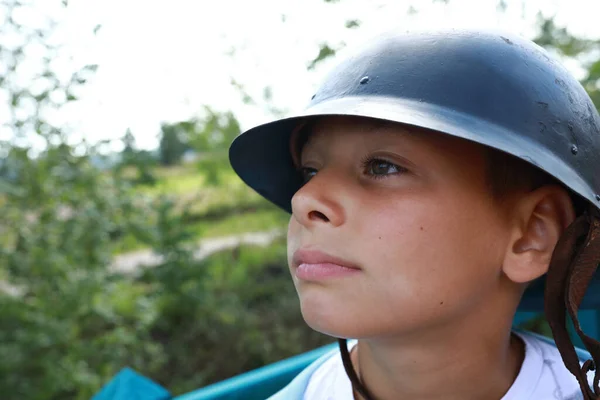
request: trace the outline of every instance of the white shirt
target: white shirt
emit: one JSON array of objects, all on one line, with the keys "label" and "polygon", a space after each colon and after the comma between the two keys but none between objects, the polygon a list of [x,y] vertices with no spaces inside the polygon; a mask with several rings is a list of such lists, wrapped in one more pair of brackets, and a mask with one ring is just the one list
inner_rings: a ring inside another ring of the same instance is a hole
[{"label": "white shirt", "polygon": [[[576,378],[568,371],[564,365],[558,349],[554,346],[526,333],[514,332],[525,342],[525,358],[519,373],[513,384],[508,391],[500,400],[575,400],[583,398]],[[338,353],[323,364],[312,374],[304,394],[303,400],[352,400],[353,396],[351,383],[344,369],[340,354]],[[589,372],[588,377],[591,385],[593,379],[593,372]]]}]

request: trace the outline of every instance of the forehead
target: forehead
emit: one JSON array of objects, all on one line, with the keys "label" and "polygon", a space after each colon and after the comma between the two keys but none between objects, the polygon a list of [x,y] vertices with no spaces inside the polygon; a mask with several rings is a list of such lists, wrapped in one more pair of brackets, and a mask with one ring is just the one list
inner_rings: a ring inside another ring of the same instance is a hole
[{"label": "forehead", "polygon": [[316,143],[344,140],[348,140],[348,136],[364,136],[375,137],[405,135],[409,134],[410,128],[401,125],[386,121],[361,117],[341,116],[333,117],[322,117],[315,120],[308,124],[305,130],[305,145],[312,145]]}]

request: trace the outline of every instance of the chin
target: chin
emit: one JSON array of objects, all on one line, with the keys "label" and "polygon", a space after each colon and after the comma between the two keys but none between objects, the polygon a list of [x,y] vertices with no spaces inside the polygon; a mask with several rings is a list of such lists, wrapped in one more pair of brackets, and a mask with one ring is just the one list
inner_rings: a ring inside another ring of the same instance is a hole
[{"label": "chin", "polygon": [[[360,301],[354,292],[347,296],[339,292],[333,292],[322,287],[316,286],[312,287],[304,287],[298,291],[302,315],[305,322],[311,329],[326,335],[337,338],[356,339],[371,339],[394,336],[400,336],[413,337],[431,329],[442,315],[438,313],[429,313],[425,310],[417,313],[411,313],[403,312],[402,315],[382,311],[381,309],[374,311],[373,307]],[[419,309],[417,305],[407,301],[410,306],[398,307],[398,309]]]},{"label": "chin", "polygon": [[364,320],[358,315],[349,313],[348,310],[356,309],[351,305],[329,297],[324,296],[306,295],[300,295],[301,312],[304,320],[311,329],[329,336],[340,338],[356,338],[365,336],[367,333],[361,328],[365,325],[357,322]]}]

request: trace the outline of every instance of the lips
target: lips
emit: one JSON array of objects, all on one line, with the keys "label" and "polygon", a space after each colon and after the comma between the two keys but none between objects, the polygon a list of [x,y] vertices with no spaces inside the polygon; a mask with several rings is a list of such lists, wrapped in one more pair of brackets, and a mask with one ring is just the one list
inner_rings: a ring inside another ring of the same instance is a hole
[{"label": "lips", "polygon": [[333,264],[352,269],[360,269],[359,266],[349,261],[343,259],[323,252],[318,250],[313,250],[303,247],[294,252],[293,257],[293,265],[296,269],[300,264]]}]

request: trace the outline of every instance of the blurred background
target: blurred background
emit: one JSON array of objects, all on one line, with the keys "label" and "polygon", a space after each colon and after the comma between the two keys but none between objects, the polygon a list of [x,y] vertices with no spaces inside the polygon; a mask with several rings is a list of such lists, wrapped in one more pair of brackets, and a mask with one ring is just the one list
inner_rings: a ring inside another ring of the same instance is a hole
[{"label": "blurred background", "polygon": [[[241,130],[303,108],[323,76],[347,47],[355,46],[387,28],[492,27],[509,30],[536,41],[560,59],[582,83],[600,107],[600,2],[589,0],[424,0],[414,1],[302,0],[138,1],[132,0],[0,0],[0,398],[5,399],[88,399],[122,368],[129,366],[177,395],[334,341],[305,327],[287,268],[285,234],[289,216],[246,187],[231,170],[227,157],[228,146]],[[547,334],[542,319],[528,327]]]}]

